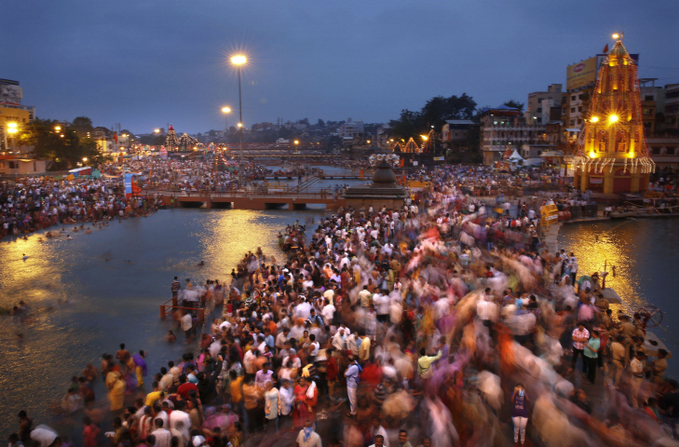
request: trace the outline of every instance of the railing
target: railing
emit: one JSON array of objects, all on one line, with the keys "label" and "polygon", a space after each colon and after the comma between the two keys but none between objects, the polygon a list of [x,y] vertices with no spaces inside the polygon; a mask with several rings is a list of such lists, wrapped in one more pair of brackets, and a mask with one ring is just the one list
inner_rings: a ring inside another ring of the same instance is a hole
[{"label": "railing", "polygon": [[205,308],[198,308],[179,306],[178,303],[177,298],[173,297],[173,298],[160,306],[160,317],[163,321],[165,319],[168,313],[172,313],[172,310],[175,309],[191,311],[198,311],[199,322],[202,323],[204,322],[205,312]]},{"label": "railing", "polygon": [[254,188],[250,190],[244,189],[225,191],[193,190],[188,191],[184,190],[156,189],[144,189],[141,194],[146,195],[155,194],[176,197],[185,197],[230,198],[294,198],[317,199],[340,199],[340,191],[336,195],[333,187],[312,189],[298,192],[296,186],[290,187],[289,185],[287,189],[278,189],[268,190],[260,188]]}]

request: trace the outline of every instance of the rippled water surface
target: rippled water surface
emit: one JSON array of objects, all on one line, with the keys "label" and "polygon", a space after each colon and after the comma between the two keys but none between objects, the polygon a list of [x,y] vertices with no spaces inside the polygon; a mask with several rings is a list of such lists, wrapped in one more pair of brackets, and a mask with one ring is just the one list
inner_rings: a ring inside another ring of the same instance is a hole
[{"label": "rippled water surface", "polygon": [[646,305],[654,305],[663,312],[663,320],[660,327],[650,329],[664,341],[667,347],[673,352],[674,358],[669,361],[669,371],[675,378],[679,378],[679,307],[677,303],[679,296],[679,218],[658,218],[656,219],[629,219],[604,222],[567,225],[562,226],[559,237],[559,247],[575,253],[579,267],[578,275],[590,275],[596,271],[603,271],[605,264],[611,272],[611,266],[615,266],[616,276],[608,275],[607,287],[612,287],[626,303],[635,308]]},{"label": "rippled water surface", "polygon": [[[0,387],[3,391],[0,409],[0,436],[6,439],[7,434],[17,428],[16,413],[24,407],[40,423],[48,423],[46,406],[65,395],[71,375],[78,374],[89,361],[98,366],[102,352],[114,353],[119,343],[124,342],[131,351],[145,349],[150,371],[156,371],[169,360],[179,358],[184,351],[183,343],[168,345],[163,337],[171,325],[159,319],[159,306],[170,298],[169,285],[175,275],[199,284],[208,279],[219,279],[228,283],[231,271],[246,252],[261,247],[265,252],[278,258],[282,256],[277,244],[279,231],[298,220],[302,225],[308,217],[318,218],[323,212],[173,209],[160,211],[148,217],[113,222],[102,230],[94,229],[90,235],[66,226],[74,239],[57,238],[39,242],[35,234],[26,241],[0,242],[0,306],[7,307],[24,300],[31,309],[30,318],[23,324],[8,316],[0,316]],[[98,397],[103,397],[103,389],[98,389]],[[196,266],[202,259],[206,266]],[[26,261],[22,260],[23,254],[30,256]]]}]

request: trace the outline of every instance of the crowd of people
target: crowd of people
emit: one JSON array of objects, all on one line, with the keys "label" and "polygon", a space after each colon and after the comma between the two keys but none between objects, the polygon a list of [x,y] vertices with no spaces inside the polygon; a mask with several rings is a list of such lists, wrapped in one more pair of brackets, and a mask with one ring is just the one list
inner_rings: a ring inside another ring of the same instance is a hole
[{"label": "crowd of people", "polygon": [[105,178],[96,179],[82,178],[56,180],[46,177],[31,178],[27,177],[14,182],[5,181],[0,183],[0,238],[11,236],[25,236],[35,231],[63,224],[74,224],[97,223],[123,217],[144,215],[157,207],[155,198],[143,196],[126,199],[122,180]]},{"label": "crowd of people", "polygon": [[[175,277],[170,290],[185,307],[215,309],[219,315],[201,331],[197,315],[185,310],[176,316],[179,339],[171,331],[167,341],[187,343],[187,353],[154,371],[147,370],[143,350],[131,355],[122,344],[117,354],[103,356],[101,371],[106,384],[112,421],[106,426],[90,412],[83,421],[85,447],[101,446],[102,430],[114,445],[220,447],[269,442],[301,446],[475,446],[530,445],[559,446],[676,446],[679,400],[677,382],[666,377],[668,352],[647,343],[644,318],[613,311],[602,294],[600,274],[579,275],[576,257],[545,246],[538,237],[536,209],[521,205],[514,216],[498,212],[461,189],[453,169],[441,169],[427,176],[431,184],[424,206],[409,205],[398,209],[341,210],[322,219],[314,230],[292,224],[281,237],[287,245],[287,258],[278,262],[260,251],[248,252],[231,274],[230,286],[209,280],[201,287]],[[35,441],[44,447],[63,442],[46,426],[33,427],[23,412],[10,447]],[[97,375],[90,366],[74,383],[73,392],[62,403],[63,411],[79,411]]]}]

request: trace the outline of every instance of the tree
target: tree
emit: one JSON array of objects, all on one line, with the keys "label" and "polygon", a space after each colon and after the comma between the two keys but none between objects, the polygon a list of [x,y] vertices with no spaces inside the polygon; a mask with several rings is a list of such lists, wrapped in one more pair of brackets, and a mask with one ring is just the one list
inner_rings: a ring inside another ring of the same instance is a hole
[{"label": "tree", "polygon": [[54,127],[61,124],[55,121],[35,119],[28,130],[28,139],[34,148],[34,155],[39,158],[52,161],[52,170],[62,170],[75,167],[87,157],[87,165],[98,166],[107,159],[97,146],[96,142],[88,137],[81,138],[73,127],[62,128],[59,132]]},{"label": "tree", "polygon": [[70,126],[81,136],[86,136],[88,132],[92,132],[93,128],[92,120],[87,117],[80,116],[75,118]]},{"label": "tree", "polygon": [[323,120],[319,118],[317,123],[317,127],[322,128],[324,128],[326,124],[325,124],[324,120]]},{"label": "tree", "polygon": [[419,135],[428,133],[432,126],[439,132],[446,120],[461,119],[474,119],[477,105],[473,98],[464,93],[460,96],[453,95],[449,97],[438,96],[430,99],[421,110],[420,112],[416,112],[405,109],[401,111],[401,115],[399,120],[391,120],[389,125],[393,128],[392,135],[396,138],[406,141],[412,137],[417,140]]},{"label": "tree", "polygon": [[502,104],[505,106],[514,108],[518,109],[521,113],[523,112],[524,104],[525,103],[521,103],[514,100],[510,100]]},{"label": "tree", "polygon": [[392,135],[397,138],[407,141],[411,137],[415,137],[421,133],[424,125],[421,113],[408,110],[409,109],[402,109],[399,120],[391,120],[390,125],[392,128]]}]

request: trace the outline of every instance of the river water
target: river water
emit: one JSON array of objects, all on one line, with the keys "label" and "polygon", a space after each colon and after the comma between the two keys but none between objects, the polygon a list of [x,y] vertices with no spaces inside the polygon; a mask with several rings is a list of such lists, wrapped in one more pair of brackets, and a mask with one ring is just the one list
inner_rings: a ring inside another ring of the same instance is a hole
[{"label": "river water", "polygon": [[676,269],[679,263],[679,218],[658,218],[654,219],[627,219],[602,222],[562,225],[559,236],[559,247],[574,252],[578,261],[579,270],[577,275],[590,275],[596,271],[603,272],[605,264],[611,273],[611,266],[615,266],[615,277],[609,274],[605,286],[613,288],[626,303],[634,309],[647,305],[655,306],[662,311],[663,319],[660,326],[650,329],[664,342],[675,358],[669,361],[668,375],[679,379],[679,329],[679,306],[675,303],[679,289],[679,273]]},{"label": "river water", "polygon": [[[0,407],[0,437],[17,429],[16,413],[25,408],[37,423],[59,424],[48,418],[47,406],[65,394],[71,376],[79,373],[89,361],[98,366],[102,352],[114,353],[120,343],[125,343],[131,351],[145,349],[150,372],[155,372],[169,360],[178,358],[185,350],[184,343],[166,344],[163,336],[173,324],[159,319],[159,305],[170,299],[169,285],[175,275],[199,285],[209,278],[228,282],[230,272],[246,252],[258,247],[280,259],[282,255],[277,244],[277,235],[286,225],[323,215],[323,211],[274,211],[175,209],[160,211],[147,217],[113,222],[105,229],[74,233],[68,228],[74,239],[58,238],[39,243],[36,235],[25,241],[0,242],[0,306],[7,307],[23,299],[32,310],[30,319],[23,324],[8,316],[0,316],[0,385],[2,400]],[[559,245],[578,256],[581,275],[603,269],[604,261],[616,266],[616,276],[607,282],[632,306],[655,304],[665,315],[662,327],[654,329],[672,351],[678,352],[676,324],[679,318],[679,309],[671,304],[679,288],[679,275],[673,270],[679,263],[677,219],[634,220],[562,226]],[[676,360],[670,360],[670,372],[677,373]],[[97,397],[103,397],[103,388],[100,384]],[[196,266],[202,259],[206,266]],[[23,253],[30,257],[22,261]]]},{"label": "river water", "polygon": [[[288,224],[301,223],[311,217],[318,219],[325,211],[275,211],[174,209],[160,211],[147,217],[112,222],[107,228],[93,230],[91,234],[73,233],[73,227],[67,227],[73,239],[58,238],[39,243],[37,236],[0,244],[0,306],[8,307],[23,299],[32,310],[30,319],[23,324],[8,316],[0,316],[0,385],[2,400],[0,407],[0,435],[4,438],[17,428],[16,415],[22,407],[35,417],[36,422],[51,424],[46,407],[64,396],[71,376],[79,373],[89,361],[98,366],[103,352],[114,353],[120,343],[126,343],[130,351],[145,350],[150,371],[155,373],[170,360],[178,359],[187,347],[180,341],[170,346],[163,337],[173,324],[159,319],[159,306],[170,298],[170,283],[176,274],[183,281],[188,277],[196,284],[203,284],[207,278],[229,283],[231,272],[246,252],[261,247],[265,254],[281,259],[277,236]],[[99,387],[97,397],[103,397],[103,387]],[[30,257],[26,261],[22,259],[24,253]],[[202,260],[206,266],[197,267]]]}]

